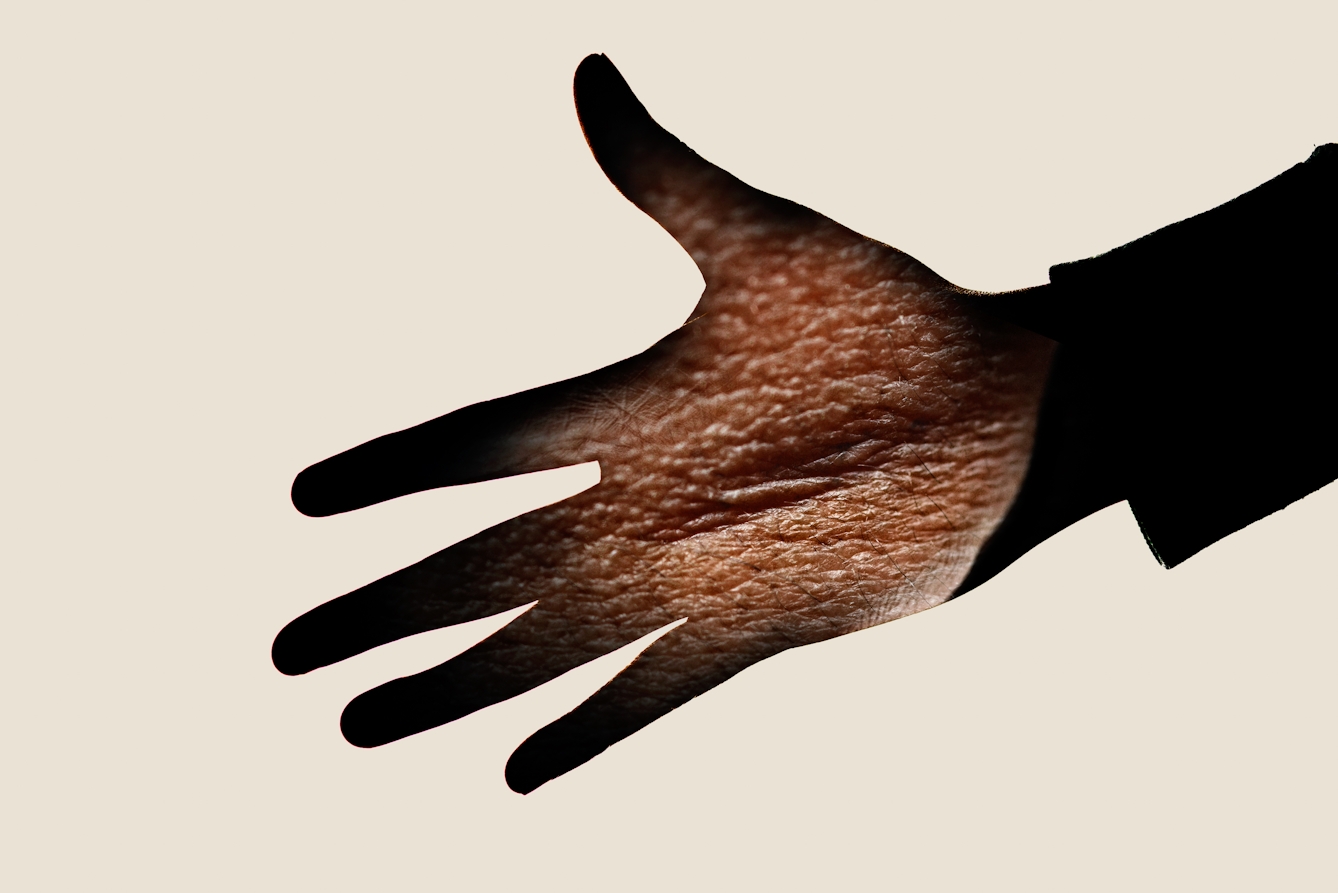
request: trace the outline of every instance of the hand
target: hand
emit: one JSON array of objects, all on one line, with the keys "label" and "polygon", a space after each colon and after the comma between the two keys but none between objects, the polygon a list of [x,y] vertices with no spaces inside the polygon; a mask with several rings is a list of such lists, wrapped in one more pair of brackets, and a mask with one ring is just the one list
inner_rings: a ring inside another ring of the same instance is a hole
[{"label": "hand", "polygon": [[448,722],[523,692],[668,624],[683,620],[592,698],[525,741],[507,763],[508,783],[527,793],[765,657],[930,608],[951,596],[1016,493],[1026,469],[1052,343],[977,313],[956,298],[961,292],[915,260],[799,205],[755,190],[699,157],[653,121],[607,58],[591,55],[575,74],[579,118],[595,158],[618,189],[669,232],[699,265],[707,287],[688,323],[643,353],[588,375],[462,409],[412,429],[383,437],[310,467],[293,484],[293,503],[307,515],[330,515],[421,490],[599,460],[601,484],[563,502],[503,523],[295,619],[274,641],[274,664],[286,674],[305,673],[405,636],[538,602],[492,638],[434,669],[382,685],[352,700],[342,716],[343,734],[357,746],[377,746]]}]

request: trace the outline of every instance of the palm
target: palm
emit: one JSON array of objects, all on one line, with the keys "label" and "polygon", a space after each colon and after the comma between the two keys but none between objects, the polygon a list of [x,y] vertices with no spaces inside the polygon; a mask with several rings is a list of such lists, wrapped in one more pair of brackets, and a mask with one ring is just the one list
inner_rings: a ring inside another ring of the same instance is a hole
[{"label": "palm", "polygon": [[368,747],[436,726],[531,688],[674,621],[685,619],[594,697],[523,744],[507,766],[511,786],[527,792],[766,656],[928,608],[945,600],[963,579],[981,542],[1001,519],[1025,471],[1048,352],[1043,340],[971,315],[953,299],[954,288],[912,259],[795,204],[759,192],[705,162],[653,123],[606,59],[591,56],[577,73],[577,105],[594,154],[618,188],[677,238],[702,270],[707,288],[691,321],[644,353],[587,376],[462,410],[315,465],[294,484],[294,500],[308,514],[328,514],[423,489],[598,459],[601,484],[562,503],[499,525],[297,619],[275,641],[275,662],[284,672],[305,672],[408,634],[487,616],[537,600],[537,606],[474,649],[432,670],[379,687],[350,703],[342,722],[348,740]]}]

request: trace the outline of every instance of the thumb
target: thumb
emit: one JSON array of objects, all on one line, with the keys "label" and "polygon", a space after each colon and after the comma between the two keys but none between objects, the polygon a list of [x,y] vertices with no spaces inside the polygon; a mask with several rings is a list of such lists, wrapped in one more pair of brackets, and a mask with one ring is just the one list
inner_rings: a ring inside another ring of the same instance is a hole
[{"label": "thumb", "polygon": [[721,264],[750,242],[771,241],[788,230],[798,234],[830,221],[815,212],[796,203],[759,191],[701,157],[660,125],[649,114],[610,60],[601,54],[585,57],[575,73],[574,92],[578,116],[588,143],[600,167],[620,192],[661,226],[691,255],[709,283],[722,273]]}]

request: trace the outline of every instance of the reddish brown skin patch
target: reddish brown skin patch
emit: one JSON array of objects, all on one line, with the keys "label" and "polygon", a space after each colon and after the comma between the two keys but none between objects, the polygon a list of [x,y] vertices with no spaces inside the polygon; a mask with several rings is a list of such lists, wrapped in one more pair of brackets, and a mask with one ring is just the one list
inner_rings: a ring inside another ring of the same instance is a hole
[{"label": "reddish brown skin patch", "polygon": [[[694,319],[597,389],[598,396],[548,419],[541,441],[564,462],[601,461],[601,485],[560,504],[509,523],[476,544],[494,592],[522,589],[543,607],[556,599],[567,622],[613,635],[593,648],[601,652],[680,617],[690,618],[679,636],[709,626],[712,638],[768,652],[849,632],[939,604],[954,591],[1019,488],[1026,466],[1051,345],[1044,339],[975,316],[955,300],[953,288],[911,258],[814,215],[817,226],[797,234],[792,226],[713,237],[711,247],[728,265],[706,264],[709,286]],[[542,649],[547,630],[532,643]]]}]

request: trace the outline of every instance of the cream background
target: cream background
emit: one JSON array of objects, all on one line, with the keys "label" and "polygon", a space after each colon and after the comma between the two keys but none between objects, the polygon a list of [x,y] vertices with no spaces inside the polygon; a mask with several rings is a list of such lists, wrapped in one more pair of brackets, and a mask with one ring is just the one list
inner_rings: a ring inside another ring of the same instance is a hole
[{"label": "cream background", "polygon": [[[474,401],[592,369],[643,348],[684,318],[701,286],[687,258],[607,184],[587,153],[571,107],[570,76],[585,53],[607,51],[657,118],[703,154],[761,188],[798,200],[917,256],[960,285],[995,290],[1043,282],[1049,264],[1091,254],[1235,196],[1338,138],[1334,5],[1068,4],[532,4],[362,3],[5,3],[0,16],[0,293],[4,302],[3,827],[0,884],[11,890],[719,889],[980,891],[1333,889],[1335,625],[1334,486],[1166,573],[1149,556],[1125,507],[1114,507],[1050,541],[982,590],[945,608],[764,663],[526,799],[506,789],[501,768],[515,744],[595,689],[628,653],[456,724],[369,752],[347,746],[336,729],[342,704],[365,688],[446,659],[486,629],[433,633],[298,679],[279,676],[267,658],[273,634],[300,612],[484,527],[592,482],[590,467],[416,496],[336,519],[303,519],[286,501],[290,480],[306,463]],[[1243,475],[1284,460],[1244,410],[1239,427]],[[1285,294],[1262,309],[1288,312]]]}]

